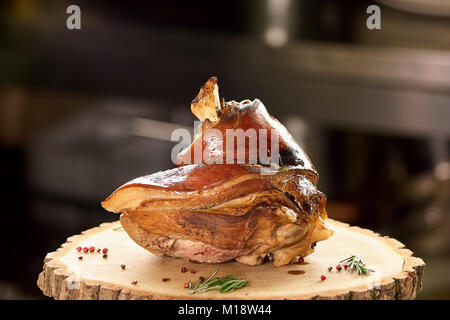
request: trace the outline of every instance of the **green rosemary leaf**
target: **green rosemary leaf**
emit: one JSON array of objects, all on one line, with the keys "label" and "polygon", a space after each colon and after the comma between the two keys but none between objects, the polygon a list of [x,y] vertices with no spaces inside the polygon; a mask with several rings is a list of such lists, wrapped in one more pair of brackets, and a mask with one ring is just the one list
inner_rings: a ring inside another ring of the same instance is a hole
[{"label": "green rosemary leaf", "polygon": [[238,279],[230,281],[226,286],[224,286],[221,290],[222,293],[231,292],[237,289],[239,289],[246,285],[246,281],[244,280],[236,280]]},{"label": "green rosemary leaf", "polygon": [[209,286],[213,286],[218,285],[221,283],[222,279],[220,278],[215,278],[213,279],[209,282]]},{"label": "green rosemary leaf", "polygon": [[247,284],[247,280],[239,279],[234,278],[232,274],[229,274],[224,277],[215,277],[218,271],[219,270],[215,270],[205,281],[198,280],[193,287],[190,282],[188,288],[190,288],[190,294],[196,294],[201,293],[213,290],[216,290],[222,293],[227,293],[239,289],[243,287]]},{"label": "green rosemary leaf", "polygon": [[230,281],[226,283],[225,283],[220,290],[223,293],[225,293],[231,290],[232,290],[235,285],[236,282],[234,281]]},{"label": "green rosemary leaf", "polygon": [[198,290],[199,287],[201,283],[201,280],[198,280],[193,287],[192,290],[194,293],[197,289]]},{"label": "green rosemary leaf", "polygon": [[359,275],[364,274],[368,274],[371,272],[375,272],[374,270],[370,269],[367,268],[360,255],[352,255],[351,256],[347,258],[340,261],[340,263],[344,263],[345,262],[350,270],[356,270],[358,274]]}]

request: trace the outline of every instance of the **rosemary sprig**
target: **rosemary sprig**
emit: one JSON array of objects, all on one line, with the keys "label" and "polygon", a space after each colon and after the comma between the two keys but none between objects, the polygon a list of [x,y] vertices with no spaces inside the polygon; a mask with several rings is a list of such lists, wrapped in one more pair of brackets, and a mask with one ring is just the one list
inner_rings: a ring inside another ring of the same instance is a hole
[{"label": "rosemary sprig", "polygon": [[356,270],[358,273],[358,275],[364,274],[368,274],[370,272],[375,272],[374,270],[370,269],[367,268],[360,255],[353,255],[339,262],[341,263],[345,262],[350,270]]},{"label": "rosemary sprig", "polygon": [[227,293],[239,289],[243,287],[247,284],[247,280],[239,279],[234,278],[232,274],[229,274],[223,278],[219,277],[215,277],[218,271],[219,270],[215,270],[206,280],[198,280],[194,285],[189,280],[188,285],[191,294],[195,294],[202,293],[207,291],[216,290],[222,293]]}]

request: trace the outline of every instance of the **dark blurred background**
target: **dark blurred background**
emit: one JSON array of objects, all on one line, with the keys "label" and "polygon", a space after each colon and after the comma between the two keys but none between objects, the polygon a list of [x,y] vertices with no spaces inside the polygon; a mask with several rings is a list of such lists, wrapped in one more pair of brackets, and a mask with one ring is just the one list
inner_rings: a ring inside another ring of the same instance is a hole
[{"label": "dark blurred background", "polygon": [[[400,240],[427,262],[423,289],[418,298],[450,298],[450,161],[450,2],[441,0],[333,1],[329,0],[165,1],[130,2],[120,1],[61,1],[16,0],[0,2],[0,191],[2,202],[2,263],[0,267],[0,298],[44,298],[35,284],[45,254],[56,249],[67,237],[105,221],[114,221],[118,217],[103,210],[99,203],[118,186],[132,178],[172,167],[170,134],[173,128],[184,126],[192,128],[194,119],[189,104],[205,80],[212,75],[218,75],[221,94],[228,100],[261,99],[272,114],[281,120],[310,155],[320,173],[320,187],[328,196],[329,217],[372,229]],[[81,30],[70,31],[66,27],[66,7],[76,3],[81,9]],[[381,30],[368,30],[366,9],[372,3],[381,7]]]}]

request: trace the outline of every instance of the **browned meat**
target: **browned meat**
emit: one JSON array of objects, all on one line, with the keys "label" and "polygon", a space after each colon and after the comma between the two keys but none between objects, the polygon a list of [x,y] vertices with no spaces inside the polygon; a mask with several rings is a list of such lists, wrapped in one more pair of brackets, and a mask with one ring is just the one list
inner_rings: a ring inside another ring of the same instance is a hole
[{"label": "browned meat", "polygon": [[247,253],[248,251],[241,249],[233,249],[229,250],[225,249],[220,249],[202,242],[178,238],[170,238],[170,237],[153,234],[145,230],[134,220],[126,214],[123,214],[120,220],[122,225],[127,231],[135,242],[155,254],[160,255],[165,255],[178,258],[182,258],[197,262],[206,263],[218,263],[228,261]]},{"label": "browned meat", "polygon": [[[179,155],[179,167],[132,180],[118,189],[101,204],[106,210],[122,214],[121,223],[132,239],[151,252],[201,262],[217,263],[235,259],[245,264],[256,265],[268,259],[273,260],[275,266],[285,265],[298,256],[305,256],[311,253],[316,242],[327,239],[332,233],[323,222],[326,217],[326,198],[316,187],[318,175],[308,157],[279,122],[271,117],[259,101],[240,104],[236,103],[219,103],[217,81],[212,77],[200,91],[199,96],[193,101],[192,110],[202,120],[203,134],[207,133],[208,128],[217,128],[222,131],[229,129],[264,128],[280,137],[280,161],[278,165],[263,163],[258,157],[258,164],[205,164],[202,160],[197,164],[185,164],[200,138]],[[226,149],[216,149],[217,145],[206,139],[202,146],[204,152],[210,152],[226,157]]]},{"label": "browned meat", "polygon": [[[250,156],[249,143],[245,144],[243,148],[238,149],[238,143],[234,143],[234,150],[226,150],[227,142],[226,130],[230,129],[246,131],[252,128],[257,134],[257,138],[255,142],[257,146],[256,150],[261,151],[260,141],[265,142],[264,150],[272,150],[271,146],[272,135],[276,135],[279,145],[280,165],[286,168],[298,168],[311,171],[311,179],[317,179],[317,173],[308,156],[295,141],[285,127],[268,113],[263,103],[257,99],[253,101],[245,100],[240,103],[234,101],[228,102],[223,106],[217,105],[215,106],[211,103],[218,100],[214,96],[218,95],[217,79],[213,77],[201,88],[199,95],[192,103],[191,108],[193,112],[202,122],[200,128],[202,135],[196,138],[192,145],[187,148],[180,153],[177,159],[177,165],[197,163],[205,163],[204,158],[200,159],[195,159],[194,152],[196,144],[202,150],[203,154],[214,154],[214,159],[218,158],[222,159],[222,163],[226,163],[227,152],[233,151],[233,163],[237,163],[238,157],[242,152],[246,154],[241,156],[245,159],[245,163],[249,163]],[[223,137],[223,141],[216,139],[207,139],[208,133],[210,129],[219,130],[221,134],[219,137]],[[258,151],[256,155],[257,163],[264,165],[271,153],[264,155],[264,159],[261,159]],[[267,135],[264,140],[259,134],[261,129],[267,130]],[[206,100],[208,103],[200,104]]]}]

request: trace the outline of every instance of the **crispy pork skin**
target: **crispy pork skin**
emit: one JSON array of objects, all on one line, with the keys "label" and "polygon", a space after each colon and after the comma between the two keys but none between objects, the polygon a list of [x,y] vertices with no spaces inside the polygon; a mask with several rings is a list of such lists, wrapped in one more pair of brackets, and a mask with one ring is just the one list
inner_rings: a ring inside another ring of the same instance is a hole
[{"label": "crispy pork skin", "polygon": [[[296,142],[286,128],[276,119],[270,115],[262,102],[258,98],[253,101],[245,100],[241,102],[231,101],[226,103],[222,106],[218,104],[214,106],[210,101],[217,101],[218,90],[216,77],[211,77],[201,89],[199,94],[192,103],[191,108],[194,114],[202,121],[199,130],[200,134],[191,145],[180,153],[177,158],[177,165],[206,163],[204,157],[195,157],[196,145],[205,154],[214,154],[214,160],[221,159],[221,163],[227,163],[227,155],[237,164],[240,154],[246,164],[251,163],[251,151],[248,143],[240,148],[237,142],[232,149],[227,148],[227,130],[246,132],[250,129],[255,131],[257,135],[256,144],[256,163],[267,165],[272,147],[273,134],[278,142],[279,165],[287,169],[296,168],[311,171],[311,178],[316,179],[317,172],[308,156]],[[218,137],[208,134],[213,129],[221,133]],[[209,101],[200,105],[200,101]],[[260,152],[264,155],[262,159]]]},{"label": "crispy pork skin", "polygon": [[[276,266],[286,264],[297,256],[303,256],[310,253],[312,244],[328,237],[331,232],[324,227],[322,220],[326,218],[325,197],[305,175],[303,169],[279,170],[270,174],[261,174],[262,167],[258,165],[219,165],[187,165],[133,180],[121,187],[102,203],[106,210],[123,214],[122,219],[132,220],[139,229],[132,227],[130,222],[123,224],[125,229],[135,241],[151,251],[160,254],[161,249],[154,249],[153,239],[170,239],[176,241],[177,245],[164,247],[165,253],[171,256],[179,256],[194,261],[222,262],[225,256],[252,265],[262,263],[269,253]],[[182,255],[178,254],[184,246],[187,251]],[[148,233],[147,240],[144,233]]]},{"label": "crispy pork skin", "polygon": [[[234,259],[247,265],[257,265],[269,260],[273,261],[274,266],[283,266],[299,256],[304,257],[312,252],[316,243],[331,237],[332,231],[325,226],[326,212],[326,196],[317,189],[318,175],[309,158],[293,139],[284,126],[268,114],[260,100],[226,103],[218,96],[217,78],[210,78],[190,105],[193,113],[201,120],[201,134],[197,136],[191,146],[182,151],[177,158],[177,167],[132,180],[120,187],[101,204],[106,210],[121,214],[121,224],[134,241],[154,254],[186,259],[203,263],[220,263]],[[270,151],[273,135],[278,138],[279,156],[274,164],[269,154],[259,153],[255,163],[248,164],[252,150],[246,144],[243,148],[225,148],[227,140],[209,139],[208,133],[209,129],[215,129],[226,137],[227,129],[255,129],[258,152],[265,144]],[[195,158],[195,148],[200,148],[202,154],[214,154],[216,159],[223,159],[217,164]],[[245,163],[239,163],[239,154],[244,155]],[[231,152],[233,163],[227,164]],[[267,135],[260,136],[261,128]]]}]

